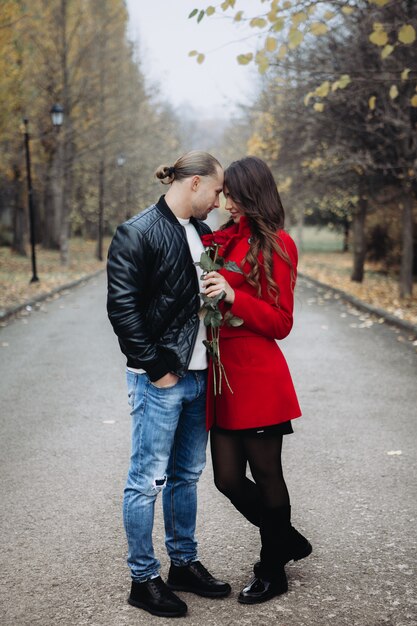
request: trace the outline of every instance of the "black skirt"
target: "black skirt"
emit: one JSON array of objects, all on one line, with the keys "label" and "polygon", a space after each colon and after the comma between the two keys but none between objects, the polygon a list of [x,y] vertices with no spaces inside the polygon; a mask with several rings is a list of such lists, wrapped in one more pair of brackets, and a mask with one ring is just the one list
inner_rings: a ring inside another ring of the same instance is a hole
[{"label": "black skirt", "polygon": [[215,432],[232,436],[252,436],[258,438],[263,438],[272,437],[276,435],[285,435],[294,433],[292,426],[291,420],[278,424],[268,426],[245,429],[233,430],[221,428],[215,424],[211,430]]}]

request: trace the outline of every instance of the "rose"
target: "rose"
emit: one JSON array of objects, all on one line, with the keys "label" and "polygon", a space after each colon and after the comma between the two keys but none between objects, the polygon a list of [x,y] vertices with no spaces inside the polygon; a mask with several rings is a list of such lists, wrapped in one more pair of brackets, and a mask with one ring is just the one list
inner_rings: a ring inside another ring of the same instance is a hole
[{"label": "rose", "polygon": [[[219,307],[219,304],[226,294],[223,290],[218,296],[211,297],[201,294],[202,300],[202,305],[200,311],[200,315],[204,321],[205,326],[210,329],[210,338],[203,341],[212,359],[213,369],[214,393],[216,396],[218,388],[219,394],[221,394],[222,380],[224,378],[231,392],[233,392],[228,381],[226,373],[220,357],[219,333],[221,328],[224,324],[235,327],[241,326],[244,323],[242,319],[233,315],[230,310],[226,312],[224,317]],[[201,254],[200,261],[195,264],[203,269],[203,277],[207,272],[216,271],[222,268],[226,269],[230,271],[243,274],[239,266],[234,261],[225,261],[224,258],[218,255],[219,244],[212,244],[206,251]],[[218,387],[217,386],[216,366],[218,370]]]},{"label": "rose", "polygon": [[205,247],[210,247],[214,245],[222,246],[226,244],[230,239],[232,234],[230,232],[226,232],[230,229],[223,230],[218,230],[213,233],[207,234],[202,236],[202,242]]}]

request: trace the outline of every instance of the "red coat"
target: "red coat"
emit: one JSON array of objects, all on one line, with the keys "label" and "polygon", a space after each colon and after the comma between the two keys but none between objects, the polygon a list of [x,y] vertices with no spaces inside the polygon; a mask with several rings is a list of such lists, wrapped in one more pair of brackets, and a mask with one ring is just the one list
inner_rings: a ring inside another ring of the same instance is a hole
[{"label": "red coat", "polygon": [[[293,287],[290,266],[277,254],[273,252],[273,277],[280,290],[278,305],[267,292],[267,282],[260,254],[262,298],[258,297],[256,289],[249,284],[243,275],[225,270],[220,270],[236,293],[233,305],[222,304],[223,314],[228,308],[236,316],[245,320],[241,327],[222,326],[220,330],[220,355],[232,392],[223,379],[221,393],[214,396],[213,381],[213,366],[210,362],[207,401],[207,429],[215,423],[220,427],[233,430],[273,425],[299,417],[301,413],[291,377],[286,361],[275,340],[285,338],[290,332],[293,322]],[[250,229],[247,219],[243,216],[238,224],[216,234],[223,245],[218,252],[221,256],[240,265],[249,248]],[[296,247],[292,239],[284,230],[277,232],[277,242],[288,254],[292,262],[295,277],[298,256]],[[248,273],[250,268],[247,262],[243,270]]]}]

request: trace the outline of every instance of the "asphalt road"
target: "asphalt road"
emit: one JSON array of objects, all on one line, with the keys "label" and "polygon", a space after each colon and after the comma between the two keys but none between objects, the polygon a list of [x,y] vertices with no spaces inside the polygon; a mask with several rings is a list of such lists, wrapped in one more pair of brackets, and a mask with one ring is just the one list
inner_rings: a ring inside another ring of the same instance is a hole
[{"label": "asphalt road", "polygon": [[[294,524],[310,538],[315,552],[308,559],[288,566],[289,593],[262,605],[247,607],[237,604],[237,594],[248,580],[259,549],[258,534],[213,487],[210,462],[200,483],[198,532],[202,562],[216,575],[230,582],[234,591],[229,598],[215,601],[180,592],[190,608],[184,623],[191,625],[364,626],[409,626],[417,624],[416,572],[417,484],[416,477],[417,349],[405,335],[354,311],[325,291],[304,283],[298,288],[296,322],[291,337],[282,343],[294,377],[304,415],[294,424],[295,434],[285,438],[284,463],[292,500]],[[0,578],[0,622],[2,626],[126,626],[167,623],[127,604],[129,577],[121,512],[122,493],[130,452],[130,418],[125,391],[124,362],[105,314],[105,275],[46,304],[25,318],[17,319],[0,330],[0,449],[1,477]],[[158,508],[154,542],[166,576],[168,563],[163,546],[162,511]]]}]

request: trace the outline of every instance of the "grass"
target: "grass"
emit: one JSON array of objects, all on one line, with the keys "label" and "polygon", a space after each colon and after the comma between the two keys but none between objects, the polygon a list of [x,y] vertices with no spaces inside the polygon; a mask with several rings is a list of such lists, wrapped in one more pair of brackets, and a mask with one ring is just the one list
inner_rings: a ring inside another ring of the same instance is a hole
[{"label": "grass", "polygon": [[[414,288],[414,295],[410,298],[399,298],[398,278],[394,275],[386,275],[378,264],[365,262],[365,275],[362,283],[357,283],[350,280],[352,269],[352,254],[342,252],[343,242],[342,235],[336,232],[323,229],[319,230],[311,227],[305,227],[303,234],[303,249],[300,254],[299,267],[300,272],[325,284],[342,290],[378,308],[384,309],[397,317],[417,325],[417,284]],[[294,230],[291,234],[296,237]]]}]

